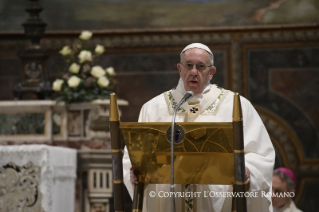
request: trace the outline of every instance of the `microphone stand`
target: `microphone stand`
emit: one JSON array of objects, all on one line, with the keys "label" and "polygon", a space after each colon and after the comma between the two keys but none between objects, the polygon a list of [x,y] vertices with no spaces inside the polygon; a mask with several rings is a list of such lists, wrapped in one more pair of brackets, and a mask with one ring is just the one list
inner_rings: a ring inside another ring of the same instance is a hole
[{"label": "microphone stand", "polygon": [[175,193],[174,176],[174,147],[175,139],[174,135],[175,131],[174,129],[176,113],[177,111],[184,102],[191,97],[195,95],[194,94],[192,91],[187,91],[183,98],[182,99],[179,103],[174,110],[172,119],[171,132],[171,170],[170,189],[170,202],[171,200],[170,207],[170,212],[174,212],[176,211],[175,204],[175,196],[174,191]]},{"label": "microphone stand", "polygon": [[175,143],[174,135],[175,129],[174,131],[175,119],[177,110],[180,106],[179,104],[175,109],[173,115],[171,129],[171,171],[170,188],[170,198],[171,202],[170,206],[171,206],[170,212],[174,212],[176,211],[175,204],[175,196],[173,195],[174,193],[175,188],[174,181],[174,141]]}]

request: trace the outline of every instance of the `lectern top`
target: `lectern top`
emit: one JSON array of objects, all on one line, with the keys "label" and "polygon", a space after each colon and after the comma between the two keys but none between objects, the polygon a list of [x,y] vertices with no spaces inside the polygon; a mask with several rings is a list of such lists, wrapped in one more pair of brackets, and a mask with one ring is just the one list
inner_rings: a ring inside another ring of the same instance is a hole
[{"label": "lectern top", "polygon": [[[233,137],[232,122],[212,123],[198,123],[175,123],[183,129],[185,135],[181,142],[174,146],[175,183],[180,184],[232,184],[234,180]],[[166,135],[171,123],[160,122],[160,123],[153,122],[141,123],[122,123],[120,125],[134,170],[137,174],[144,177],[146,183],[160,183],[169,184],[170,180],[170,140]]]}]

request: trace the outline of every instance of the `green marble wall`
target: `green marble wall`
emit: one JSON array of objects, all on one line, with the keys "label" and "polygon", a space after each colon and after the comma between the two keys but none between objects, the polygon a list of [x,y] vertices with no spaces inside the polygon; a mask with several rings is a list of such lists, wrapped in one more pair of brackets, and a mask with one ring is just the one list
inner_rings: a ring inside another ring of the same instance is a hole
[{"label": "green marble wall", "polygon": [[0,135],[35,135],[33,134],[39,135],[43,135],[45,130],[45,114],[43,113],[4,113],[0,114]]}]

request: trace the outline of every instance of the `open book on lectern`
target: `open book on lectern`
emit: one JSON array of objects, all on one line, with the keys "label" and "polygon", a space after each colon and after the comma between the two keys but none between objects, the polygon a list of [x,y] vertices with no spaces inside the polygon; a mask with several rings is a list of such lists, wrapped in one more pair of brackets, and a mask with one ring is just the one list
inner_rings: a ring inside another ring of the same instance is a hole
[{"label": "open book on lectern", "polygon": [[[235,183],[234,172],[233,123],[231,122],[214,123],[202,122],[176,123],[175,128],[174,165],[175,184],[223,184],[227,185]],[[122,131],[134,172],[147,184],[170,184],[171,157],[170,154],[171,148],[170,135],[171,123],[161,122],[135,123],[130,123],[120,122],[120,129]]]}]

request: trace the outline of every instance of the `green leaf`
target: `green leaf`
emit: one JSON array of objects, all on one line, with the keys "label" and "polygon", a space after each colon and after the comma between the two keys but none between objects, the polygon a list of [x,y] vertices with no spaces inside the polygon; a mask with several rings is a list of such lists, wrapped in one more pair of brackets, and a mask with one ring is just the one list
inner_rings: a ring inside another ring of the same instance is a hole
[{"label": "green leaf", "polygon": [[190,185],[191,184],[185,184],[185,189],[188,189]]},{"label": "green leaf", "polygon": [[193,209],[193,204],[189,204],[188,206],[192,209]]}]

